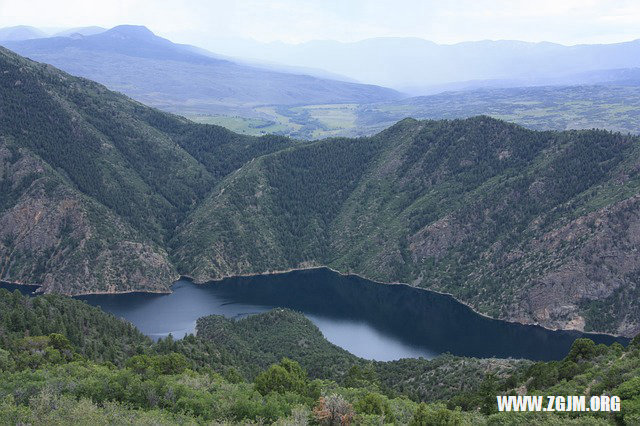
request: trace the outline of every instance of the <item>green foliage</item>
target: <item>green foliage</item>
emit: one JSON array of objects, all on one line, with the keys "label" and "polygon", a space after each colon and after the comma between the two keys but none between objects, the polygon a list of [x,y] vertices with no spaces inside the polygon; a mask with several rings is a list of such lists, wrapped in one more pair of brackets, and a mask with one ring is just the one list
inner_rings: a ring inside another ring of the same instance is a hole
[{"label": "green foliage", "polygon": [[21,295],[17,290],[12,293],[0,288],[0,346],[15,353],[22,353],[20,363],[38,363],[43,355],[39,352],[47,347],[51,348],[47,356],[54,356],[56,350],[69,359],[73,347],[78,354],[100,362],[107,361],[120,365],[130,356],[135,354],[141,346],[149,345],[150,341],[129,323],[79,301],[56,295],[39,296],[34,298]]},{"label": "green foliage", "polygon": [[147,375],[169,375],[182,373],[189,365],[187,358],[183,355],[179,353],[172,353],[164,355],[157,355],[153,356],[145,355],[136,355],[126,360],[125,366],[138,374]]},{"label": "green foliage", "polygon": [[347,372],[343,382],[346,387],[367,387],[375,389],[379,387],[380,383],[377,373],[373,364],[369,363],[362,367],[358,364],[354,364]]},{"label": "green foliage", "polygon": [[0,371],[6,371],[13,370],[15,363],[9,351],[0,348]]},{"label": "green foliage", "polygon": [[428,406],[426,403],[419,404],[413,417],[408,425],[415,426],[456,426],[462,424],[463,415],[458,411],[452,411],[441,405]]},{"label": "green foliage", "polygon": [[243,376],[241,375],[235,367],[230,367],[226,369],[225,370],[223,374],[224,379],[231,383],[237,384],[243,382],[244,380]]},{"label": "green foliage", "polygon": [[[197,320],[198,342],[202,349],[216,355],[221,363],[231,364],[246,378],[253,378],[262,370],[286,358],[295,359],[312,378],[320,377],[338,379],[357,358],[340,348],[328,342],[317,327],[303,315],[286,309],[277,309],[236,321],[219,316],[208,316]],[[186,354],[196,344],[182,341],[177,344]]]},{"label": "green foliage", "polygon": [[394,414],[386,397],[378,393],[371,392],[357,400],[354,406],[355,412],[372,415],[384,416],[385,423],[392,423],[395,419]]},{"label": "green foliage", "polygon": [[289,392],[293,392],[304,395],[307,384],[307,377],[306,372],[302,369],[298,363],[284,357],[279,364],[273,365],[258,375],[255,380],[255,387],[262,395],[266,395],[272,392],[284,393]]},{"label": "green foliage", "polygon": [[598,354],[598,349],[595,344],[591,339],[585,338],[579,338],[574,341],[568,355],[567,354],[567,359],[574,362],[578,362],[587,360],[591,359]]},{"label": "green foliage", "polygon": [[[3,345],[0,349],[0,424],[94,424],[113,423],[153,424],[252,423],[304,424],[312,419],[320,424],[373,424],[388,423],[421,425],[494,424],[606,424],[607,420],[630,425],[640,417],[640,351],[635,344],[625,348],[618,344],[608,347],[579,340],[565,360],[534,364],[444,356],[431,361],[417,359],[388,362],[368,362],[333,348],[301,314],[285,310],[277,310],[234,321],[209,316],[198,322],[199,335],[177,340],[169,337],[154,343],[138,335],[126,336],[122,322],[80,302],[63,297],[41,296],[33,298],[0,291]],[[620,395],[622,411],[608,418],[581,413],[570,419],[557,414],[542,413],[496,413],[495,395],[515,393],[516,389],[529,394],[563,395],[598,394]],[[108,360],[104,355],[86,351],[99,330],[107,333],[105,350],[117,355]],[[44,325],[45,318],[58,323],[48,335],[33,335],[28,331]],[[305,365],[319,360],[328,364],[314,366],[314,381],[308,378]],[[85,339],[75,339],[72,333],[77,320],[83,325]],[[267,361],[282,354],[290,354],[292,358],[280,357],[277,363]],[[419,404],[411,399],[430,401]],[[304,351],[299,350],[300,342],[304,342]],[[325,352],[319,359],[314,352]],[[78,315],[66,317],[65,311]]]}]

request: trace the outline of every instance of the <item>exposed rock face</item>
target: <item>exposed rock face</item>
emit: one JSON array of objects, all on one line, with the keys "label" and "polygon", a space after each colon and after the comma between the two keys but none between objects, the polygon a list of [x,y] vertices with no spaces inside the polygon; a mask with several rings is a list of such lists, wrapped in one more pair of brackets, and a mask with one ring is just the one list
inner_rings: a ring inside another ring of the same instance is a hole
[{"label": "exposed rock face", "polygon": [[530,243],[527,252],[530,258],[541,257],[543,253],[562,252],[564,244],[571,247],[566,256],[556,268],[540,266],[540,275],[525,288],[523,301],[514,306],[514,314],[511,319],[521,321],[529,319],[554,328],[571,328],[585,330],[584,306],[593,301],[604,301],[611,306],[603,306],[591,315],[606,315],[613,309],[619,309],[620,319],[615,326],[606,331],[632,336],[640,332],[640,323],[634,314],[637,310],[637,291],[640,273],[640,195],[634,196],[576,219],[562,227],[545,233],[541,238]]},{"label": "exposed rock face", "polygon": [[[474,283],[478,291],[467,296],[467,301],[476,308],[486,304],[491,296],[485,294],[482,282],[488,279],[503,280],[505,276],[511,276],[518,284],[507,298],[503,293],[493,294],[494,298],[505,304],[498,317],[513,321],[538,324],[555,329],[595,330],[630,336],[640,333],[640,320],[637,300],[640,281],[640,195],[636,194],[626,199],[601,208],[543,232],[536,221],[532,222],[518,245],[506,247],[498,241],[481,254],[477,269],[468,276],[469,283]],[[439,261],[474,232],[468,223],[463,223],[451,217],[446,217],[428,225],[409,238],[409,248],[414,262],[429,258]],[[438,281],[430,282],[420,279],[418,283],[449,291],[449,287]],[[609,322],[606,326],[598,322],[598,316],[606,316]]]},{"label": "exposed rock face", "polygon": [[10,149],[6,141],[0,141],[0,186],[5,189],[5,209],[0,212],[0,278],[4,281],[42,285],[41,291],[68,294],[75,294],[91,292],[112,293],[131,291],[169,292],[169,286],[177,277],[175,270],[169,261],[166,252],[154,244],[147,242],[105,208],[94,201],[65,185],[60,177],[37,158],[24,149]]},{"label": "exposed rock face", "polygon": [[461,227],[457,226],[452,223],[451,217],[445,217],[426,226],[413,235],[409,237],[409,249],[413,256],[414,260],[428,258],[441,259],[447,252],[450,249],[463,241],[465,233],[465,230]]},{"label": "exposed rock face", "polygon": [[0,280],[42,285],[42,291],[72,294],[97,292],[168,291],[172,282],[179,277],[168,257],[167,242],[175,228],[188,212],[194,209],[219,180],[253,158],[292,145],[291,141],[278,137],[257,138],[238,135],[220,127],[195,124],[183,118],[154,110],[93,82],[66,74],[50,66],[27,60],[0,46]]}]

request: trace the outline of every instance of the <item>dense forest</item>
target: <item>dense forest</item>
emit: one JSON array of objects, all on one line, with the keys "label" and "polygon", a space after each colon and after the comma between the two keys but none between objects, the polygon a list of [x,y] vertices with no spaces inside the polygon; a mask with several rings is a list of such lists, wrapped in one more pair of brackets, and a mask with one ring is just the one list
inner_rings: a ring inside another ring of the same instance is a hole
[{"label": "dense forest", "polygon": [[[638,138],[605,131],[535,132],[483,116],[465,120],[439,121],[404,120],[372,138],[323,140],[260,157],[220,183],[217,189],[182,223],[172,241],[177,269],[202,281],[236,274],[321,265],[385,282],[404,282],[450,293],[490,316],[563,328],[573,323],[584,329],[635,335],[640,321],[630,297],[635,291],[634,273],[640,268],[640,258],[634,254],[639,240],[635,228],[640,177],[637,172]],[[609,304],[597,302],[608,297],[616,298],[617,314],[607,314]]]},{"label": "dense forest", "polygon": [[608,332],[633,337],[640,329],[637,277],[640,272],[640,208],[639,138],[600,130],[537,132],[482,115],[464,120],[421,121],[405,119],[375,136],[351,139],[337,138],[306,142],[276,136],[250,137],[155,110],[100,86],[0,48],[0,279],[11,282],[40,284],[44,293],[80,294],[137,291],[167,292],[178,275],[192,276],[199,282],[230,276],[321,265],[385,282],[403,282],[452,294],[476,310],[493,317],[549,327]]},{"label": "dense forest", "polygon": [[[170,336],[154,343],[127,323],[80,301],[57,295],[31,297],[0,289],[0,423],[5,424],[263,424],[295,425],[314,424],[406,424],[417,425],[548,424],[636,424],[640,419],[640,345],[637,338],[626,348],[616,343],[610,346],[598,345],[587,339],[578,339],[564,360],[551,362],[462,358],[445,355],[434,360],[410,359],[391,362],[372,362],[360,359],[329,343],[309,320],[299,313],[279,309],[235,321],[215,316],[199,319],[196,334],[177,341]],[[613,413],[497,413],[496,395],[518,394],[549,395],[620,395],[622,411]]]},{"label": "dense forest", "polygon": [[131,290],[164,291],[178,277],[166,250],[167,242],[176,226],[206,195],[220,179],[257,156],[290,146],[293,142],[281,137],[243,137],[216,126],[197,125],[182,118],[154,110],[92,82],[65,74],[52,67],[26,60],[0,47],[0,186],[3,190],[0,206],[0,278],[7,281],[43,284],[46,292],[70,293],[127,291]]}]

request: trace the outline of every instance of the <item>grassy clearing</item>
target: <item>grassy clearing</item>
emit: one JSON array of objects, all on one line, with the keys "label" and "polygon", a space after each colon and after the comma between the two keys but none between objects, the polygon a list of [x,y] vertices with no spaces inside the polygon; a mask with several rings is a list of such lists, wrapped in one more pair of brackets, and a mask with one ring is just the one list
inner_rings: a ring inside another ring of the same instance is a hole
[{"label": "grassy clearing", "polygon": [[237,116],[209,115],[195,115],[186,117],[198,123],[219,125],[237,133],[256,136],[267,134],[286,133],[288,129],[287,126],[270,120],[259,118],[249,118]]}]

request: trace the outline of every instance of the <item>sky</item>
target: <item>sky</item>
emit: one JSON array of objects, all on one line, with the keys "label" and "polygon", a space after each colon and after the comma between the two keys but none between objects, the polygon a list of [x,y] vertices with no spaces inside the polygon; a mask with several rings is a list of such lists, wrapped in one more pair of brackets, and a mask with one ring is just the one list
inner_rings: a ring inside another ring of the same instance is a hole
[{"label": "sky", "polygon": [[313,40],[333,40],[349,42],[376,37],[417,37],[445,44],[476,40],[497,40],[550,41],[569,45],[585,43],[610,43],[640,38],[640,0],[457,0],[443,1],[421,0],[196,0],[0,0],[0,27],[27,25],[50,29],[97,25],[107,27],[123,24],[145,25],[157,34],[175,41],[207,47],[213,39],[251,39],[262,42],[282,41],[288,43],[300,43]]}]

